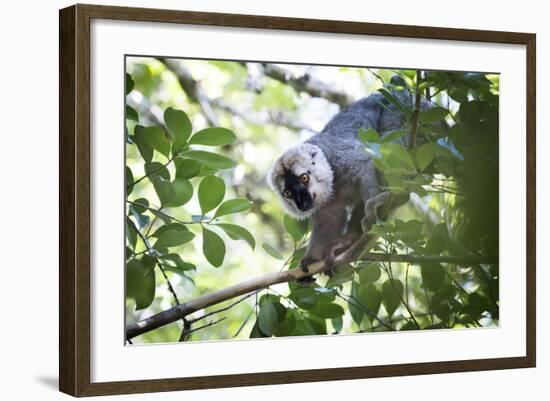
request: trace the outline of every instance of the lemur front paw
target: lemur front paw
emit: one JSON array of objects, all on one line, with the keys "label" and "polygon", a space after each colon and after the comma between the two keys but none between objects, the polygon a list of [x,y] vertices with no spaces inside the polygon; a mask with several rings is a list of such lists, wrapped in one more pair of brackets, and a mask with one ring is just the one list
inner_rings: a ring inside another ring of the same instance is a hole
[{"label": "lemur front paw", "polygon": [[319,261],[319,260],[310,256],[306,256],[300,260],[300,267],[301,269],[304,273],[308,273],[310,271],[309,270],[308,266],[314,263]]}]

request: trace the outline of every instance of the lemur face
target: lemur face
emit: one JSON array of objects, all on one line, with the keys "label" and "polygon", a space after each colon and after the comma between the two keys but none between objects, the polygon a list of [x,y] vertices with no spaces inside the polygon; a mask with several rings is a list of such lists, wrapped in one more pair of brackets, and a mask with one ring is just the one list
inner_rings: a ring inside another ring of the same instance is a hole
[{"label": "lemur face", "polygon": [[279,194],[286,210],[298,218],[305,218],[312,214],[315,210],[329,200],[332,194],[333,173],[329,163],[319,147],[306,143],[285,152],[275,163],[268,177],[269,183],[273,190]]}]

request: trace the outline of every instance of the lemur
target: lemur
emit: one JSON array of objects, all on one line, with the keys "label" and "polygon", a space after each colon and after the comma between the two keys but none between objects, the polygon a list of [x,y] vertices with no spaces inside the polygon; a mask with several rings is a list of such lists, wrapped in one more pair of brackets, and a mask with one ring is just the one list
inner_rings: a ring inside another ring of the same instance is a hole
[{"label": "lemur", "polygon": [[[358,136],[359,128],[373,128],[383,137],[390,132],[401,129],[405,126],[405,116],[385,99],[382,94],[376,93],[353,103],[333,117],[320,133],[316,134],[301,144],[288,150],[276,160],[268,176],[268,182],[273,190],[279,195],[287,212],[301,219],[311,216],[312,224],[312,231],[305,255],[301,262],[301,268],[307,273],[309,264],[323,260],[329,274],[336,256],[347,249],[364,233],[368,232],[376,221],[386,219],[389,212],[406,203],[410,195],[390,196],[390,192],[381,189],[381,178],[372,161],[372,157],[365,149],[365,145]],[[401,100],[412,106],[412,100],[408,92],[401,91]],[[421,105],[422,110],[432,107],[431,103],[422,100]]]}]

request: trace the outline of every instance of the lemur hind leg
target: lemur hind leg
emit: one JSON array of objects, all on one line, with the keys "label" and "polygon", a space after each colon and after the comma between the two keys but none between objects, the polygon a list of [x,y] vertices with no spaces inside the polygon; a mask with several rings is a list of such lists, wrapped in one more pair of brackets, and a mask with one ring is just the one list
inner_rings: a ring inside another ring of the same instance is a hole
[{"label": "lemur hind leg", "polygon": [[364,203],[361,201],[354,207],[347,225],[346,232],[343,236],[334,240],[329,243],[324,252],[324,261],[327,268],[325,273],[330,276],[333,274],[333,267],[335,258],[342,253],[348,250],[362,234],[362,221],[365,216],[364,211]]},{"label": "lemur hind leg", "polygon": [[393,194],[388,191],[379,193],[375,196],[370,198],[365,201],[365,209],[364,207],[365,216],[362,221],[363,232],[368,232],[373,225],[380,220],[386,220],[392,211],[408,202],[409,198],[409,193]]}]

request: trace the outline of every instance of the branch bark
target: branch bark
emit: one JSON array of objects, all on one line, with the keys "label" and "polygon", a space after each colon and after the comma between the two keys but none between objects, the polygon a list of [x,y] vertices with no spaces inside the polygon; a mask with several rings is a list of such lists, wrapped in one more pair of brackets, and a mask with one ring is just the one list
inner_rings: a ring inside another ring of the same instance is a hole
[{"label": "branch bark", "polygon": [[291,72],[278,65],[272,64],[262,64],[262,68],[264,75],[290,86],[298,92],[303,92],[307,93],[313,97],[320,97],[337,104],[343,107],[348,105],[353,102],[353,99],[346,93],[330,86],[307,73],[300,76],[296,76]]},{"label": "branch bark", "polygon": [[[272,285],[291,281],[324,272],[326,268],[323,262],[319,261],[308,266],[310,272],[304,273],[300,268],[296,269],[278,272],[254,278],[220,290],[201,296],[178,305],[126,327],[126,339],[129,340],[137,336],[181,319],[195,312],[245,294],[264,289]],[[376,242],[377,237],[368,234],[362,236],[351,248],[337,257],[334,262],[334,267],[356,260],[387,261],[415,263],[432,262],[465,264],[480,263],[494,263],[498,257],[472,256],[430,256],[408,255],[390,255],[375,253],[362,253],[372,248]]]}]

